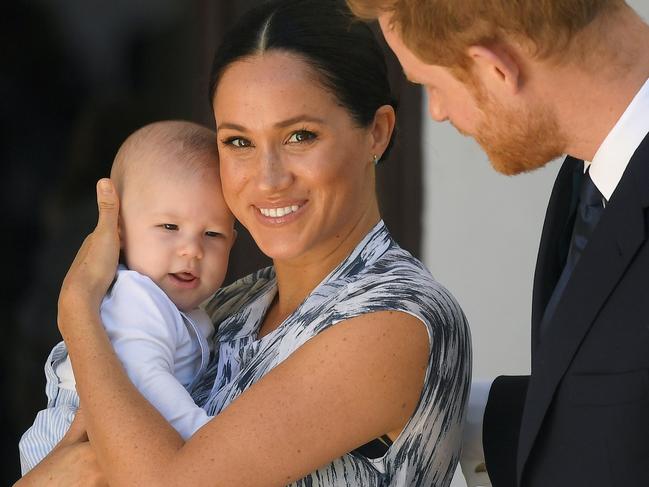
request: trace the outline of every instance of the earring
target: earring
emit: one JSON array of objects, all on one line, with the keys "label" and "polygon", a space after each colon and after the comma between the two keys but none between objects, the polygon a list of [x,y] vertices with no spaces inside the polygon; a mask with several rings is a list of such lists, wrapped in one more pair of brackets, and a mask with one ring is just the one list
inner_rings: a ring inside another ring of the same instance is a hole
[{"label": "earring", "polygon": [[374,154],[372,158],[372,160],[375,166],[378,165],[378,164],[380,160],[378,155]]}]

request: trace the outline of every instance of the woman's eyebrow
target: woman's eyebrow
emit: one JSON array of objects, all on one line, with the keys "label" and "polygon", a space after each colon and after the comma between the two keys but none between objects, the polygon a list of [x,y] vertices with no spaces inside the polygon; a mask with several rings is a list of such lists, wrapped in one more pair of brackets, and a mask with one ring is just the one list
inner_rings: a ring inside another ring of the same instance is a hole
[{"label": "woman's eyebrow", "polygon": [[276,123],[275,126],[279,128],[282,128],[293,125],[300,122],[308,122],[322,124],[325,122],[324,119],[319,118],[308,115],[297,115],[299,116],[292,117],[283,121]]},{"label": "woman's eyebrow", "polygon": [[232,123],[229,123],[225,122],[227,123],[218,124],[216,130],[217,134],[220,130],[225,129],[231,129],[237,131],[243,132],[247,132],[246,128],[240,125]]},{"label": "woman's eyebrow", "polygon": [[[304,114],[302,114],[276,123],[274,126],[277,128],[283,128],[302,122],[307,122],[321,124],[325,123],[324,119]],[[247,132],[248,130],[243,126],[235,123],[226,122],[217,125],[217,133],[223,129],[229,129],[242,132]]]}]

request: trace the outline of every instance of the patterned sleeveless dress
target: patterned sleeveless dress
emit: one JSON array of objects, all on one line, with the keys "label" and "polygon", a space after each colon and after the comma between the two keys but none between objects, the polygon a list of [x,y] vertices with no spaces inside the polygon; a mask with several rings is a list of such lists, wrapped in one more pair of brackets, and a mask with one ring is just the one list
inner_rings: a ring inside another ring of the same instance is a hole
[{"label": "patterned sleeveless dress", "polygon": [[427,329],[430,346],[429,360],[420,400],[406,427],[382,457],[371,460],[354,450],[291,485],[302,487],[410,487],[444,487],[450,484],[459,458],[465,406],[468,398],[471,373],[471,355],[470,334],[464,314],[451,294],[435,280],[420,262],[396,244],[381,220],[353,251],[305,300],[276,330],[261,338],[257,337],[258,330],[277,290],[273,267],[260,270],[219,291],[206,308],[217,329],[215,348],[217,352],[204,377],[192,394],[197,403],[211,415],[217,415],[244,391],[283,361],[308,340],[337,323],[367,313],[390,310],[405,312],[419,319]]}]

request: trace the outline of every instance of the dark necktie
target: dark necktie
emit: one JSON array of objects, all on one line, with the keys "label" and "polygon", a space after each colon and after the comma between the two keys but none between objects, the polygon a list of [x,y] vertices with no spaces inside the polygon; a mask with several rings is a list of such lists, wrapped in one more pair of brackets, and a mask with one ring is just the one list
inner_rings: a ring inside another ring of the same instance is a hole
[{"label": "dark necktie", "polygon": [[604,198],[593,182],[587,170],[582,182],[573,231],[565,265],[551,297],[546,307],[541,324],[541,336],[546,332],[570,277],[586,246],[604,210]]}]

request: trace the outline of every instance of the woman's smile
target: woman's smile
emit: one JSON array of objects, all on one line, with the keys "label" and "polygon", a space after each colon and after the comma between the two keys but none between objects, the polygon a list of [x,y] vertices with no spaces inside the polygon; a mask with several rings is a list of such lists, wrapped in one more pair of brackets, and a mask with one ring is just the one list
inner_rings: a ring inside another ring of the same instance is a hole
[{"label": "woman's smile", "polygon": [[258,217],[262,223],[275,225],[291,223],[299,218],[303,212],[303,208],[307,205],[308,200],[301,200],[289,203],[273,204],[266,204],[254,205]]}]

